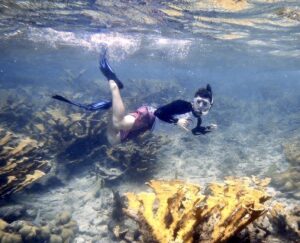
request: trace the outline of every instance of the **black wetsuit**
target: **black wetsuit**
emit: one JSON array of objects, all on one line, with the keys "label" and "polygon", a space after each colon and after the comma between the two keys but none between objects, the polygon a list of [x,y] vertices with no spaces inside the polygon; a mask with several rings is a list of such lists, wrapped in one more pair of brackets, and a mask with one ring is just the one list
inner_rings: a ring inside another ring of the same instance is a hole
[{"label": "black wetsuit", "polygon": [[191,112],[197,119],[197,123],[196,127],[191,130],[194,135],[205,134],[211,131],[210,126],[205,127],[201,126],[202,121],[201,116],[197,115],[193,110],[192,105],[191,103],[183,100],[176,100],[164,106],[158,108],[154,113],[154,115],[164,122],[176,124],[177,123],[179,119],[173,116],[175,115],[179,115]]}]

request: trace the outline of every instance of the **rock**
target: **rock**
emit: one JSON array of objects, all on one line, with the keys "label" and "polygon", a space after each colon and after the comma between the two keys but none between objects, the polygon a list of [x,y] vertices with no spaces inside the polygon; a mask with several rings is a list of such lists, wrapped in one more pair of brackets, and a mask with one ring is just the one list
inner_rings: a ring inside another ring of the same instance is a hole
[{"label": "rock", "polygon": [[96,236],[92,238],[92,243],[98,243],[99,242],[99,238],[100,237]]},{"label": "rock", "polygon": [[41,239],[48,240],[50,237],[50,231],[49,226],[45,226],[41,227],[38,231],[38,235],[39,235]]},{"label": "rock", "polygon": [[104,183],[103,179],[99,178],[98,178],[95,183],[95,188],[93,194],[94,198],[99,198],[101,194],[101,189],[103,188],[104,184]]},{"label": "rock", "polygon": [[78,225],[76,221],[75,220],[70,220],[66,225],[65,223],[64,228],[67,228],[73,230],[75,233],[78,229]]},{"label": "rock", "polygon": [[4,234],[2,237],[1,243],[21,243],[23,242],[21,236],[17,234],[13,234],[5,233]]},{"label": "rock", "polygon": [[[78,227],[76,222],[74,220],[70,220],[70,213],[64,212],[55,219],[47,222],[47,225],[41,226],[36,226],[33,222],[17,220],[9,224],[4,221],[0,219],[0,242],[10,242],[14,243],[23,242],[48,242],[57,243],[62,242],[66,243],[71,241]],[[61,224],[65,222],[67,224]]]},{"label": "rock", "polygon": [[53,234],[57,234],[57,235],[61,234],[62,228],[58,226],[56,227],[51,227],[50,231],[52,235]]},{"label": "rock", "polygon": [[300,138],[297,138],[295,139],[289,143],[287,143],[284,147],[284,152],[287,159],[289,163],[290,163],[295,166],[300,166]]},{"label": "rock", "polygon": [[26,235],[25,240],[29,242],[33,242],[36,238],[37,234],[36,236],[36,229],[33,227],[32,227],[30,232],[28,232],[30,233]]},{"label": "rock", "polygon": [[97,217],[93,219],[92,222],[93,225],[97,225],[106,224],[106,220],[105,220],[101,217]]},{"label": "rock", "polygon": [[64,225],[68,223],[71,219],[71,214],[68,212],[64,212],[60,214],[57,221],[57,224]]},{"label": "rock", "polygon": [[32,218],[36,217],[37,213],[36,210],[32,209],[27,209],[25,212],[28,217]]},{"label": "rock", "polygon": [[98,227],[99,233],[101,237],[108,237],[108,226],[106,225],[102,225]]},{"label": "rock", "polygon": [[8,222],[12,222],[19,219],[24,213],[25,211],[25,207],[21,205],[13,205],[9,206],[5,206],[0,208],[0,218],[1,218]]},{"label": "rock", "polygon": [[282,189],[282,190],[286,191],[290,191],[294,189],[294,186],[292,182],[288,181],[284,184],[284,185]]},{"label": "rock", "polygon": [[79,225],[79,233],[84,234],[90,234],[90,227],[89,223],[83,222],[82,221]]},{"label": "rock", "polygon": [[49,243],[62,243],[63,242],[61,237],[59,235],[51,234],[50,238]]},{"label": "rock", "polygon": [[277,9],[275,13],[279,16],[282,17],[288,18],[296,21],[300,21],[300,11],[298,9],[294,9],[283,7],[285,8],[281,8]]},{"label": "rock", "polygon": [[260,223],[261,228],[268,230],[269,230],[271,226],[269,221],[267,217],[264,217],[259,220],[259,225]]},{"label": "rock", "polygon": [[118,238],[120,237],[120,226],[118,225],[116,225],[113,229],[112,231],[115,237]]},{"label": "rock", "polygon": [[9,224],[11,225],[9,225],[12,229],[12,231],[17,232],[23,227],[24,223],[25,222],[21,221],[17,220],[19,221],[15,221]]},{"label": "rock", "polygon": [[298,189],[300,185],[300,167],[292,167],[290,168],[289,168],[285,171],[280,173],[274,174],[272,177],[272,184],[281,190],[289,194],[289,196],[293,197],[294,198],[299,199],[300,193]]},{"label": "rock", "polygon": [[287,228],[286,226],[287,230],[292,231],[296,234],[297,234],[298,239],[300,239],[300,231],[299,227],[300,221],[300,217],[293,214],[293,211],[290,212],[285,215],[285,217],[286,223],[288,227]]},{"label": "rock", "polygon": [[295,206],[293,210],[292,209],[292,213],[296,216],[300,217],[300,206]]},{"label": "rock", "polygon": [[295,192],[297,193],[293,193],[293,197],[297,199],[298,200],[300,200],[300,192]]},{"label": "rock", "polygon": [[[82,237],[77,237],[74,239],[74,243],[86,243],[86,240]],[[98,240],[98,242],[99,242],[99,241]]]},{"label": "rock", "polygon": [[133,232],[129,231],[125,234],[124,238],[125,240],[130,242],[134,241],[134,236]]},{"label": "rock", "polygon": [[[282,207],[282,205],[278,204],[279,205],[275,205],[274,210],[270,211],[270,214],[266,214],[269,220],[272,225],[273,230],[271,231],[270,232],[270,237],[274,237],[282,240],[279,242],[299,242],[300,237],[300,233],[299,226],[300,218],[297,214],[299,208],[297,206],[292,209]],[[272,242],[274,241],[269,241],[269,237],[267,242]]]},{"label": "rock", "polygon": [[5,230],[5,229],[8,225],[8,223],[1,219],[0,220],[0,231]]},{"label": "rock", "polygon": [[27,236],[28,235],[29,235],[32,229],[32,227],[24,224],[20,230],[19,231],[20,235],[21,233],[22,238],[26,238]]},{"label": "rock", "polygon": [[64,241],[65,241],[72,238],[74,236],[74,232],[70,229],[64,228],[66,229],[62,229],[61,236]]}]

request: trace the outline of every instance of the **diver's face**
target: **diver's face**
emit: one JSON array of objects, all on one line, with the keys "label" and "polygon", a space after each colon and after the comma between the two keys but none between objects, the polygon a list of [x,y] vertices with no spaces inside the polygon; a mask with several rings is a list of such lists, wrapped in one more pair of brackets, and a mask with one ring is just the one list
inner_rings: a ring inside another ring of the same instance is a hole
[{"label": "diver's face", "polygon": [[200,115],[207,115],[211,107],[211,104],[209,99],[200,97],[201,96],[198,96],[194,98],[192,104],[194,112]]}]

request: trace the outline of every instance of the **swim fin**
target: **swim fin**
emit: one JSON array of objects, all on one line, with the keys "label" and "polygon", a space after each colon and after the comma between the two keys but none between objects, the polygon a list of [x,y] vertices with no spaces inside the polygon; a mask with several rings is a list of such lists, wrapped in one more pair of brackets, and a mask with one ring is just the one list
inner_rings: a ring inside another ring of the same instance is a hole
[{"label": "swim fin", "polygon": [[99,64],[99,68],[104,76],[109,80],[114,80],[116,83],[119,89],[122,89],[124,86],[122,82],[121,82],[113,71],[107,60],[106,55],[106,50],[101,58],[101,56],[100,55]]},{"label": "swim fin", "polygon": [[81,108],[85,109],[89,111],[104,110],[109,109],[112,105],[112,101],[105,100],[94,103],[88,104],[87,105],[76,102],[71,101],[59,95],[55,95],[51,98],[58,100],[74,105]]}]

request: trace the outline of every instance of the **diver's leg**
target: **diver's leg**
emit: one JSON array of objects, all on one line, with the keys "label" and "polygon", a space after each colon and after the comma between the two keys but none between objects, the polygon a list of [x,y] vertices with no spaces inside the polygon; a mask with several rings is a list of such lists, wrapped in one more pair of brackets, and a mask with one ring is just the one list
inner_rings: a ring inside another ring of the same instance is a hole
[{"label": "diver's leg", "polygon": [[116,144],[121,142],[121,135],[120,130],[127,131],[129,131],[132,127],[135,121],[135,117],[130,115],[126,115],[125,112],[125,107],[122,100],[120,93],[119,87],[118,86],[114,80],[109,80],[109,86],[111,91],[112,97],[112,115],[111,122],[108,126],[107,133],[107,138],[110,144]]},{"label": "diver's leg", "polygon": [[108,141],[111,145],[117,144],[121,142],[120,130],[114,128],[113,124],[111,123],[113,122],[109,122],[107,130],[107,135],[106,133]]},{"label": "diver's leg", "polygon": [[118,86],[114,80],[109,80],[109,84],[112,96],[112,123],[111,134],[113,134],[113,130],[115,134],[121,130],[127,131],[131,129],[135,121],[135,117],[128,115],[125,114],[125,107],[122,100],[120,93],[119,87]]}]

